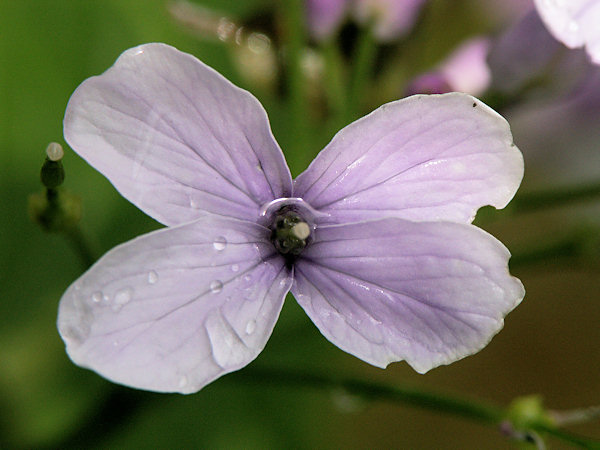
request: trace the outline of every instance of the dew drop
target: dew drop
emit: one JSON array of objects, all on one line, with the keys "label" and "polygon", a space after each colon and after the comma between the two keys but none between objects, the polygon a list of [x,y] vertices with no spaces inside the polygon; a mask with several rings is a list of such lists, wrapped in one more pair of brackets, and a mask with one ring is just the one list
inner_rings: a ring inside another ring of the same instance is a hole
[{"label": "dew drop", "polygon": [[199,205],[197,201],[195,199],[191,198],[190,197],[189,203],[191,208],[195,209],[199,209]]},{"label": "dew drop", "polygon": [[123,307],[127,303],[130,301],[133,295],[133,290],[131,287],[127,287],[118,291],[115,295],[113,303],[113,311],[117,311]]},{"label": "dew drop", "polygon": [[215,250],[220,251],[224,250],[226,248],[227,242],[226,238],[222,236],[220,236],[215,239],[213,243],[213,248],[214,246]]},{"label": "dew drop", "polygon": [[158,275],[156,271],[152,270],[148,273],[148,283],[153,284],[155,284],[158,280]]},{"label": "dew drop", "polygon": [[73,326],[62,327],[60,332],[63,338],[68,344],[73,345],[79,345],[86,340],[89,333],[89,326],[81,326],[79,327]]},{"label": "dew drop", "polygon": [[251,281],[251,275],[247,274],[249,275],[245,275],[244,278],[244,280],[247,282]]},{"label": "dew drop", "polygon": [[188,383],[188,379],[186,375],[180,377],[179,382],[178,384],[179,388],[184,388]]},{"label": "dew drop", "polygon": [[96,291],[98,292],[93,293],[92,297],[92,301],[95,303],[99,303],[102,301],[104,297],[102,292],[100,291]]},{"label": "dew drop", "polygon": [[246,334],[251,334],[255,331],[256,327],[256,322],[255,320],[251,320],[247,322],[245,330]]},{"label": "dew drop", "polygon": [[577,33],[579,30],[579,25],[576,21],[572,20],[574,21],[570,21],[567,27],[568,31],[572,33]]},{"label": "dew drop", "polygon": [[238,264],[234,264],[231,266],[231,270],[234,272],[238,272],[239,270],[239,266]]},{"label": "dew drop", "polygon": [[220,293],[223,288],[223,283],[219,280],[215,280],[210,283],[210,289],[212,293]]}]

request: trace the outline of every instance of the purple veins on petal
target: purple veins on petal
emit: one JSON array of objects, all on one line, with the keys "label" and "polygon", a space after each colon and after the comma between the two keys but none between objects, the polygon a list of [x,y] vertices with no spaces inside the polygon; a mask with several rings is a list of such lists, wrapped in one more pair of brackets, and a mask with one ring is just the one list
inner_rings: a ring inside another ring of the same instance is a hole
[{"label": "purple veins on petal", "polygon": [[[216,378],[246,365],[259,354],[271,333],[291,282],[290,274],[266,238],[266,230],[259,225],[210,215],[206,215],[196,221],[182,226],[164,229],[137,238],[110,251],[66,291],[60,303],[58,326],[70,356],[79,365],[92,368],[109,379],[130,386],[164,392],[194,392]],[[214,249],[215,236],[227,236],[227,250]],[[185,386],[178,385],[184,375],[187,380]],[[237,271],[230,270],[233,265],[237,265]]]},{"label": "purple veins on petal", "polygon": [[305,251],[295,267],[295,276],[292,293],[326,338],[342,349],[376,366],[385,367],[389,362],[405,360],[419,372],[425,372],[436,366],[449,363],[480,350],[503,327],[503,317],[521,301],[525,293],[520,282],[509,274],[507,264],[510,254],[502,244],[490,235],[471,225],[446,222],[412,222],[399,219],[384,219],[352,224],[320,227],[314,243]]},{"label": "purple veins on petal", "polygon": [[272,134],[266,113],[258,101],[249,93],[235,86],[215,71],[192,56],[164,44],[148,44],[125,51],[113,66],[103,74],[86,80],[71,96],[64,119],[64,135],[70,145],[93,166],[104,174],[123,195],[152,217],[167,225],[175,225],[196,219],[206,211],[242,219],[253,219],[260,205],[277,197],[285,197],[291,195],[291,177],[282,153]]},{"label": "purple veins on petal", "polygon": [[480,350],[502,326],[504,317],[525,295],[521,283],[507,272],[508,250],[491,236],[470,224],[478,208],[488,204],[503,208],[516,192],[523,173],[523,162],[504,119],[474,97],[457,93],[433,96],[415,96],[385,105],[340,131],[293,185],[284,157],[271,132],[266,114],[257,100],[190,55],[163,44],[148,44],[126,51],[107,72],[84,82],[71,97],[65,117],[65,137],[76,152],[104,174],[126,198],[168,227],[113,248],[65,291],[59,306],[58,327],[72,361],[123,385],[162,392],[194,393],[213,380],[250,363],[266,345],[289,289],[325,337],[342,349],[378,367],[404,359],[420,373]]},{"label": "purple veins on petal", "polygon": [[489,204],[502,209],[515,194],[523,175],[523,161],[521,153],[514,145],[508,124],[501,116],[477,99],[466,94],[450,93],[442,95],[417,95],[384,105],[373,112],[342,129],[312,162],[308,169],[296,178],[294,192],[318,210],[330,215],[320,223],[345,223],[387,217],[398,217],[416,221],[442,220],[471,223],[478,208]]}]

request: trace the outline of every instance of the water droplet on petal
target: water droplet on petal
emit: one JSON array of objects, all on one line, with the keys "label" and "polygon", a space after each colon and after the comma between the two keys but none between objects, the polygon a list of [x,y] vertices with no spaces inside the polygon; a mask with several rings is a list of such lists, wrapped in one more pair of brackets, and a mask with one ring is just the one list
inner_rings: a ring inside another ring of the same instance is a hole
[{"label": "water droplet on petal", "polygon": [[179,388],[184,388],[188,383],[188,379],[186,375],[180,377],[179,382],[178,384]]},{"label": "water droplet on petal", "polygon": [[225,249],[227,245],[227,241],[225,237],[221,236],[215,239],[213,243],[213,247],[218,251],[221,251]]},{"label": "water droplet on petal", "polygon": [[84,325],[76,326],[72,325],[72,326],[63,327],[61,330],[61,334],[63,338],[68,344],[73,345],[79,345],[86,340],[89,334],[89,326],[86,324],[82,324]]},{"label": "water droplet on petal", "polygon": [[231,270],[234,272],[238,272],[239,270],[239,266],[238,264],[234,264],[231,266]]},{"label": "water droplet on petal", "polygon": [[148,283],[153,284],[155,284],[158,280],[158,275],[156,271],[153,270],[148,273]]},{"label": "water droplet on petal", "polygon": [[256,327],[256,321],[254,320],[250,320],[246,325],[246,326],[245,330],[247,334],[251,334],[255,331]]},{"label": "water droplet on petal", "polygon": [[573,20],[572,22],[571,20],[567,26],[568,31],[572,33],[577,33],[579,30],[579,24],[575,21]]},{"label": "water droplet on petal", "polygon": [[244,278],[244,280],[247,282],[251,281],[251,275],[247,274],[249,275],[245,275]]},{"label": "water droplet on petal", "polygon": [[210,289],[212,293],[220,293],[223,288],[223,283],[219,280],[215,280],[210,283]]},{"label": "water droplet on petal", "polygon": [[195,199],[191,198],[190,197],[189,203],[190,201],[190,207],[194,209],[199,209],[199,205],[197,201]]},{"label": "water droplet on petal", "polygon": [[120,290],[116,292],[113,303],[113,310],[116,311],[120,310],[123,306],[130,301],[133,295],[133,290],[130,286]]},{"label": "water droplet on petal", "polygon": [[100,291],[96,291],[98,292],[93,293],[92,297],[92,301],[95,303],[99,303],[103,300],[104,296],[102,292]]}]

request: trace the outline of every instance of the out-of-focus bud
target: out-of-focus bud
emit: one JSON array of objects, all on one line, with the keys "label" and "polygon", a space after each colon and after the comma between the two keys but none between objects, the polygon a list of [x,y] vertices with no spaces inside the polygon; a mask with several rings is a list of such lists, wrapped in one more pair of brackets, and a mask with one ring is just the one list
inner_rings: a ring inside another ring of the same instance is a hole
[{"label": "out-of-focus bud", "polygon": [[41,181],[45,187],[53,189],[61,185],[64,181],[65,175],[64,169],[61,161],[64,155],[64,152],[60,144],[53,142],[47,146],[46,153],[46,159],[42,167],[40,174]]},{"label": "out-of-focus bud", "polygon": [[324,41],[331,38],[340,26],[347,12],[349,0],[306,0],[305,8],[306,10],[308,31],[313,38],[318,41]]},{"label": "out-of-focus bud", "polygon": [[519,397],[512,401],[508,409],[508,418],[516,429],[528,429],[535,425],[543,424],[549,426],[553,425],[552,419],[544,407],[542,398],[537,395],[529,395],[527,396]]},{"label": "out-of-focus bud", "polygon": [[377,40],[384,42],[388,42],[402,37],[410,31],[415,23],[423,6],[427,0],[355,0],[353,11],[357,21],[363,25],[372,24],[374,28],[373,31]]},{"label": "out-of-focus bud", "polygon": [[253,32],[246,33],[244,28],[239,28],[236,37],[236,45],[234,49],[234,60],[239,69],[239,73],[250,83],[261,88],[269,88],[275,83],[278,72],[278,67],[277,56],[271,40],[265,33]]},{"label": "out-of-focus bud", "polygon": [[60,144],[52,142],[46,147],[46,158],[41,170],[41,180],[45,188],[43,192],[31,194],[28,200],[28,210],[32,221],[38,224],[46,231],[58,232],[65,231],[77,225],[81,217],[81,203],[80,198],[57,188],[64,182],[65,174],[62,162],[64,152]]},{"label": "out-of-focus bud", "polygon": [[407,87],[406,94],[410,95],[420,93],[430,94],[450,92],[454,91],[463,92],[476,96],[483,94],[489,87],[491,79],[491,73],[486,61],[490,44],[488,39],[484,37],[477,37],[465,41],[444,60],[437,68],[414,79]]},{"label": "out-of-focus bud", "polygon": [[234,21],[224,15],[205,7],[190,2],[185,0],[177,0],[168,3],[167,7],[168,11],[174,19],[198,37],[204,39],[217,39],[224,42],[232,42],[235,38],[236,33],[240,27]]},{"label": "out-of-focus bud", "polygon": [[420,75],[411,81],[408,85],[405,93],[406,95],[423,94],[440,94],[450,92],[453,90],[445,76],[442,72],[436,71],[432,71]]},{"label": "out-of-focus bud", "polygon": [[279,71],[276,50],[271,39],[267,34],[241,26],[233,19],[216,11],[190,2],[186,0],[177,0],[168,3],[168,11],[174,19],[200,39],[217,40],[229,45],[233,55],[234,62],[238,67],[240,75],[249,83],[260,88],[269,88],[273,86]]}]

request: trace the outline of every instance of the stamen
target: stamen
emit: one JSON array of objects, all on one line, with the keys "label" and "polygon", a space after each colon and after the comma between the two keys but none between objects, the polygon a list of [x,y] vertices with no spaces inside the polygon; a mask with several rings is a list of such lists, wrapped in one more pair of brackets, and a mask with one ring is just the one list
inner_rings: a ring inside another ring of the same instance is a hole
[{"label": "stamen", "polygon": [[308,238],[310,234],[310,228],[306,222],[299,222],[292,227],[291,232],[295,237],[301,240],[304,240]]}]

